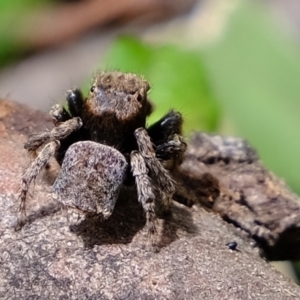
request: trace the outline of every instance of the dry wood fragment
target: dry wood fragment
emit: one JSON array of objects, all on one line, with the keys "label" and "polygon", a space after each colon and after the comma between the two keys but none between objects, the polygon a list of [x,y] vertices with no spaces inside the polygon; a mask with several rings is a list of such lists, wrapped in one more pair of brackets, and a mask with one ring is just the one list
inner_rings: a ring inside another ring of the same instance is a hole
[{"label": "dry wood fragment", "polygon": [[251,237],[257,241],[269,260],[300,260],[300,206],[299,197],[290,191],[284,182],[263,167],[255,151],[243,139],[213,135],[208,135],[204,133],[197,133],[193,138],[180,171],[179,179],[182,183],[182,187],[193,186],[188,190],[181,188],[183,195],[177,195],[192,203],[196,202],[218,213],[222,218],[249,233]]}]

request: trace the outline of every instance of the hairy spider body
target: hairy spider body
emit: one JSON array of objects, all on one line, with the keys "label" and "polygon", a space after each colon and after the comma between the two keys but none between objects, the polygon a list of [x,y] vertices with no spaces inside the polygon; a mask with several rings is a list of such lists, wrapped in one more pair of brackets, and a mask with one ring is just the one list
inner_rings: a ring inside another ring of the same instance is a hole
[{"label": "hairy spider body", "polygon": [[35,154],[36,158],[28,169],[23,173],[20,197],[20,215],[17,227],[21,229],[25,220],[25,211],[26,197],[30,184],[48,163],[51,157],[55,157],[62,168],[52,188],[53,192],[53,197],[66,206],[76,208],[85,213],[101,214],[104,218],[108,218],[113,211],[118,195],[121,186],[130,182],[133,177],[137,187],[138,199],[145,210],[149,234],[153,237],[156,231],[155,226],[155,202],[161,203],[166,209],[176,188],[170,173],[181,161],[186,145],[181,137],[182,117],[180,113],[172,110],[161,119],[146,129],[146,118],[152,113],[152,106],[147,97],[147,93],[150,87],[147,81],[133,74],[126,74],[119,72],[103,72],[97,74],[88,98],[84,99],[80,90],[74,89],[67,92],[68,110],[58,104],[53,106],[50,112],[55,127],[51,130],[34,135],[26,142],[24,147],[30,152]]}]

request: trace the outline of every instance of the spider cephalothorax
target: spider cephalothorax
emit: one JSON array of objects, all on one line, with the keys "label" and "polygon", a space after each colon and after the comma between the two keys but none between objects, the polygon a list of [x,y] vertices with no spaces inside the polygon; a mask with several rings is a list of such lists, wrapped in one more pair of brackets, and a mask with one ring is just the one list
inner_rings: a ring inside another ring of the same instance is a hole
[{"label": "spider cephalothorax", "polygon": [[152,106],[147,97],[147,93],[150,87],[147,81],[133,74],[127,74],[119,72],[103,72],[97,74],[88,97],[84,99],[80,90],[75,89],[67,91],[68,110],[58,104],[53,106],[50,113],[55,126],[51,131],[46,131],[32,136],[25,144],[25,149],[34,154],[39,153],[29,168],[23,173],[20,197],[20,216],[17,227],[24,225],[26,197],[30,184],[54,156],[62,167],[52,187],[53,197],[66,206],[76,208],[85,213],[99,214],[106,218],[110,216],[116,203],[121,185],[131,182],[130,178],[134,178],[137,187],[138,199],[145,211],[149,233],[153,238],[155,231],[155,202],[161,203],[166,209],[169,205],[175,189],[175,185],[170,173],[181,161],[186,146],[181,137],[182,116],[178,112],[171,110],[161,119],[146,129],[146,118],[152,111]]}]

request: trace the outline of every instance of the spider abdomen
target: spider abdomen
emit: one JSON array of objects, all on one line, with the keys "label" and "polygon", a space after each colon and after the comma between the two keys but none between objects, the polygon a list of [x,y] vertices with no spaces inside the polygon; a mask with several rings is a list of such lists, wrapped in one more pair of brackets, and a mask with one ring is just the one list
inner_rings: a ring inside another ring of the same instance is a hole
[{"label": "spider abdomen", "polygon": [[52,188],[54,197],[66,206],[76,208],[84,212],[99,214],[106,218],[110,216],[114,208],[122,184],[124,179],[127,168],[127,163],[125,157],[117,150],[109,146],[90,141],[83,141],[72,144],[68,149],[63,160],[60,172]]}]

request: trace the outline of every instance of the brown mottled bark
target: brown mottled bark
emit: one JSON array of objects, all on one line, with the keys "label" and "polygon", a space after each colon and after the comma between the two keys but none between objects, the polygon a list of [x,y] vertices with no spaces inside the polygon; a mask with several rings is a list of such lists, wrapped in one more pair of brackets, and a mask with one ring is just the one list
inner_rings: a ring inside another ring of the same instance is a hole
[{"label": "brown mottled bark", "polygon": [[[186,157],[178,175],[179,183],[176,199],[184,203],[173,202],[171,215],[159,221],[161,251],[155,254],[147,250],[147,233],[144,227],[145,221],[142,210],[133,194],[123,191],[112,216],[105,222],[95,219],[73,220],[73,212],[64,213],[49,194],[49,185],[43,176],[37,181],[28,205],[28,222],[20,232],[14,232],[17,210],[17,197],[22,171],[30,161],[22,145],[29,134],[51,126],[49,118],[43,114],[10,102],[2,100],[0,106],[0,299],[251,299],[298,299],[300,288],[275,270],[261,257],[262,253],[273,259],[284,259],[298,258],[299,241],[297,237],[299,228],[299,205],[296,197],[283,184],[260,165],[254,151],[242,141],[238,139],[227,140],[222,137],[197,134],[190,145]],[[237,241],[238,251],[229,250],[225,243]]]},{"label": "brown mottled bark", "polygon": [[[300,260],[300,206],[299,197],[291,192],[283,182],[263,167],[255,151],[243,140],[239,138],[223,137],[216,135],[209,135],[202,133],[198,133],[192,139],[183,164],[180,170],[179,179],[183,186],[178,193],[179,199],[193,203],[199,203],[217,213],[225,220],[248,233],[259,245],[269,260]],[[187,195],[186,186],[191,186]]]}]

